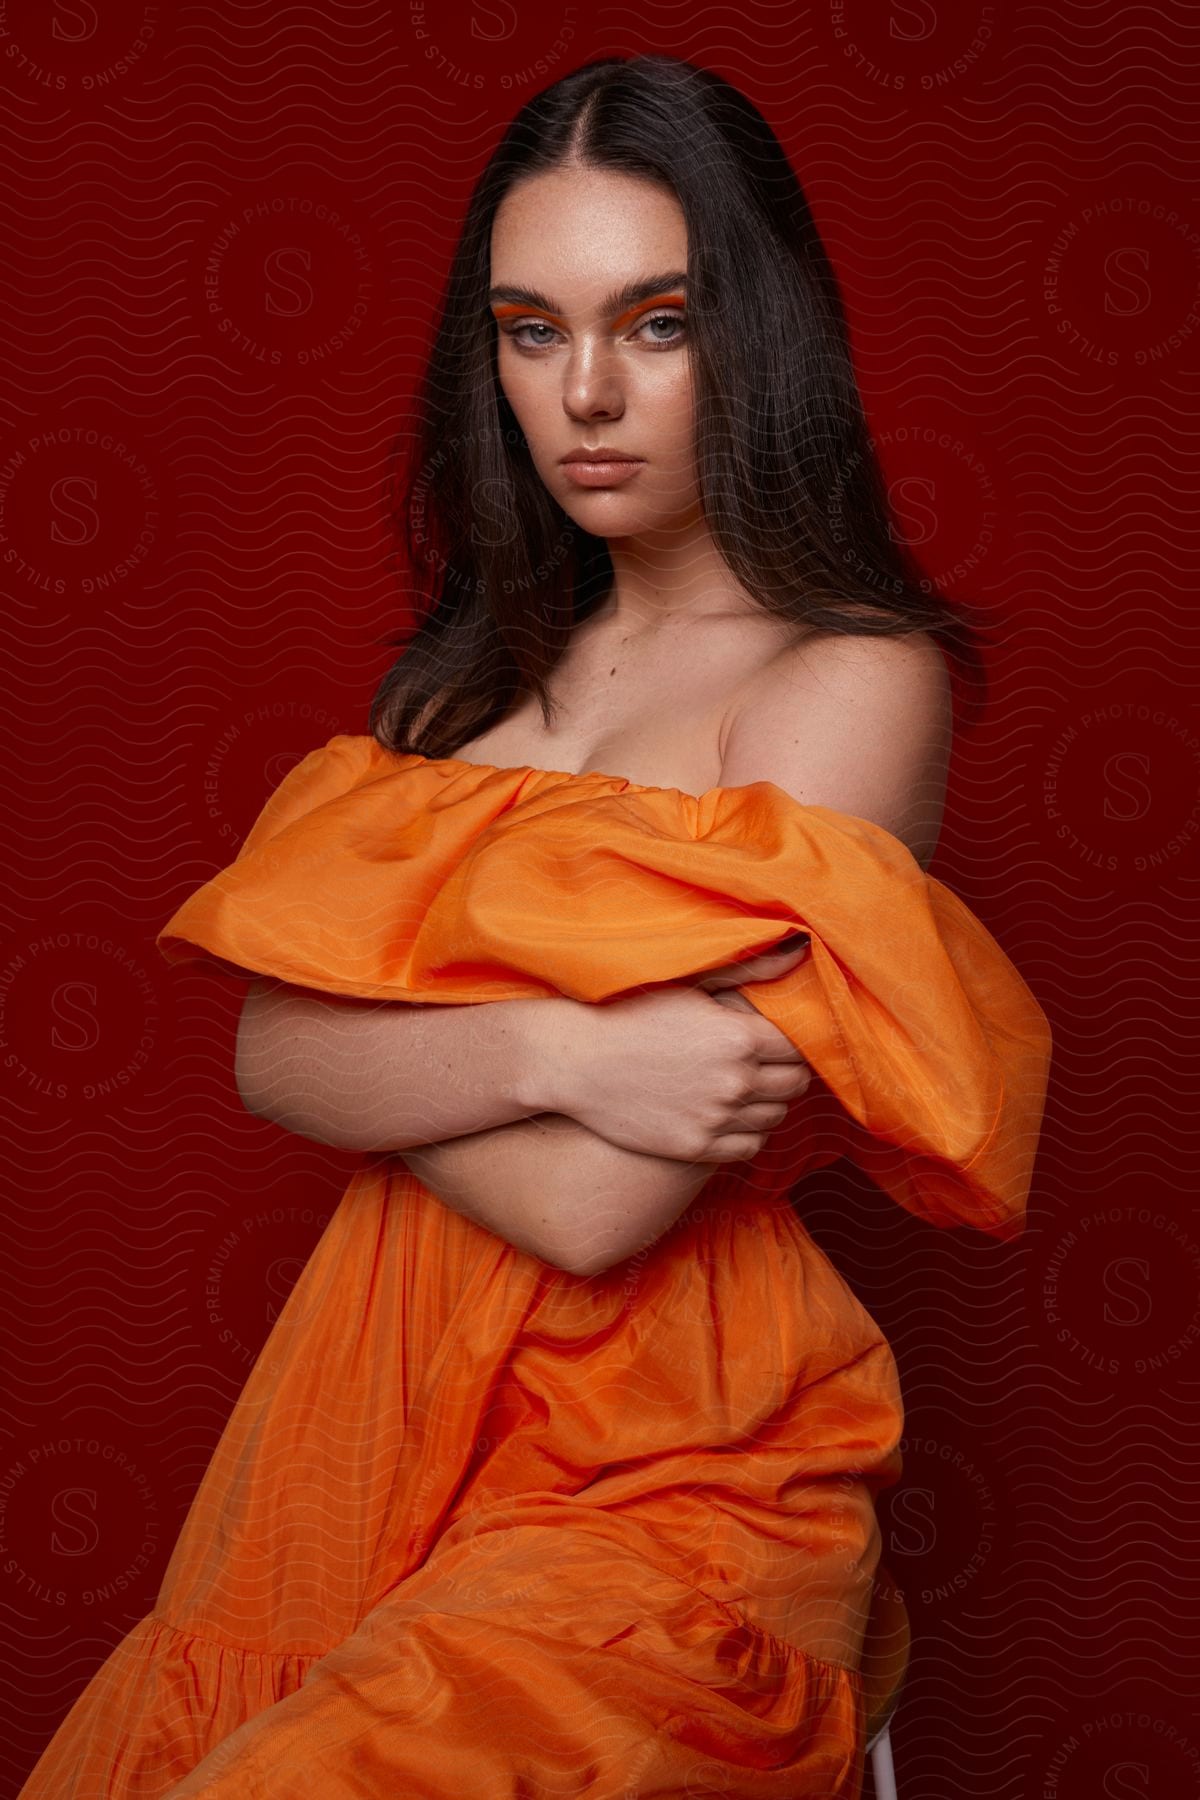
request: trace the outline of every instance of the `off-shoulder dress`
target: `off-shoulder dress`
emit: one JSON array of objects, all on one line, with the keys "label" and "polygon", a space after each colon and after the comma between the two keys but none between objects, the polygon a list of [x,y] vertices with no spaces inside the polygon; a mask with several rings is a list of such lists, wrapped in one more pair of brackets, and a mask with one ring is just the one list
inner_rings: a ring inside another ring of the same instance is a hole
[{"label": "off-shoulder dress", "polygon": [[176,1543],[154,1608],[115,1648],[69,1711],[23,1790],[22,1800],[532,1800],[721,1794],[728,1800],[856,1800],[862,1784],[864,1713],[859,1661],[880,1542],[874,1498],[901,1475],[902,1402],[894,1357],[875,1322],[805,1229],[788,1195],[803,1174],[844,1155],[924,1221],[1012,1238],[1022,1231],[1052,1047],[1045,1014],[983,923],[875,823],[794,800],[769,781],[692,796],[614,777],[391,754],[369,737],[339,735],[304,758],[270,796],[234,861],[183,902],[157,937],[162,953],[343,995],[456,1006],[561,993],[591,1003],[750,957],[796,929],[811,934],[811,954],[790,974],[742,990],[816,1071],[800,1127],[777,1135],[753,1161],[723,1165],[657,1243],[596,1277],[562,1272],[446,1207],[393,1153],[364,1155],[245,1383]]}]

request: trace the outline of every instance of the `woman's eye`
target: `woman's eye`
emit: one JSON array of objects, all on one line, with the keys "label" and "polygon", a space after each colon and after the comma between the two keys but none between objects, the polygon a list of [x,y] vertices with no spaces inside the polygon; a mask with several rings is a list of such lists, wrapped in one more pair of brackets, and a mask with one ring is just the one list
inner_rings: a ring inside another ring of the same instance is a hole
[{"label": "woman's eye", "polygon": [[533,345],[522,343],[519,334],[524,332],[537,331],[548,332],[552,338],[555,334],[554,329],[543,322],[533,321],[521,325],[510,330],[509,335],[524,348],[543,348],[545,343],[544,339]]},{"label": "woman's eye", "polygon": [[[633,333],[656,347],[671,349],[683,341],[686,332],[684,316],[678,313],[655,313],[640,321]],[[558,335],[556,329],[543,321],[528,321],[506,329],[506,333],[520,349],[536,352],[549,347],[550,342]],[[543,333],[547,335],[531,340],[525,337],[525,333]],[[663,333],[651,327],[671,327],[669,334]]]},{"label": "woman's eye", "polygon": [[667,347],[673,347],[685,334],[685,322],[683,316],[677,313],[659,313],[651,315],[640,323],[639,332],[651,326],[664,325],[678,328],[669,336],[660,336],[652,331],[649,335],[652,342]]}]

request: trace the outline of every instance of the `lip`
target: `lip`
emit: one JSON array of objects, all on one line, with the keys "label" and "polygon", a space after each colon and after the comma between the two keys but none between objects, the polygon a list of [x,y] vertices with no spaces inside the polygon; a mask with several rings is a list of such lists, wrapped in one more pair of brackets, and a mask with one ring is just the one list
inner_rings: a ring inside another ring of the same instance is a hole
[{"label": "lip", "polygon": [[628,480],[644,465],[644,460],[600,447],[592,454],[576,451],[561,459],[565,474],[574,484],[586,487],[608,486]]},{"label": "lip", "polygon": [[637,462],[645,460],[610,446],[602,445],[590,448],[582,446],[567,453],[560,460],[565,464],[575,462],[590,464],[597,464],[626,461]]}]

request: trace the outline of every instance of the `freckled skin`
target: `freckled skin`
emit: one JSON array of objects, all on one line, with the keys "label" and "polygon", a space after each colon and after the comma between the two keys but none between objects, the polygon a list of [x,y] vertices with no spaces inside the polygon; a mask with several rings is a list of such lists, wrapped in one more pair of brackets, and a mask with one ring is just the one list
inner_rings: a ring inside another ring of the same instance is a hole
[{"label": "freckled skin", "polygon": [[[694,406],[685,329],[645,322],[658,311],[686,313],[686,307],[655,307],[652,299],[604,318],[603,299],[618,286],[664,268],[687,269],[687,231],[680,204],[667,186],[611,171],[567,168],[532,177],[511,191],[497,212],[491,240],[491,283],[537,290],[556,303],[555,310],[504,306],[497,322],[499,378],[542,481],[569,517],[608,542],[614,566],[614,590],[589,623],[617,625],[625,642],[665,622],[714,615],[761,616],[761,610],[728,570],[701,515],[694,465]],[[611,488],[580,488],[567,477],[559,459],[579,445],[608,445],[646,460],[636,478]],[[523,319],[531,329],[512,335]]]}]

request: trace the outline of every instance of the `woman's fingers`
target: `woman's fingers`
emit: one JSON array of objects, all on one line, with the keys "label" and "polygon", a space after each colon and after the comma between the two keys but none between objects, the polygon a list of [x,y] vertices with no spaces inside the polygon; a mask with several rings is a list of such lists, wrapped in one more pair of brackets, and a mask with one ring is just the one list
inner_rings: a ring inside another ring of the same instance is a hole
[{"label": "woman's fingers", "polygon": [[708,971],[696,978],[693,984],[711,992],[741,985],[749,981],[775,978],[799,964],[809,950],[809,938],[804,933],[804,941],[789,948],[779,946],[742,962],[724,965],[717,969]]}]

